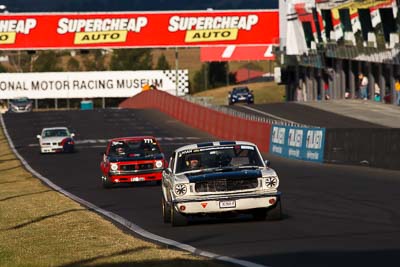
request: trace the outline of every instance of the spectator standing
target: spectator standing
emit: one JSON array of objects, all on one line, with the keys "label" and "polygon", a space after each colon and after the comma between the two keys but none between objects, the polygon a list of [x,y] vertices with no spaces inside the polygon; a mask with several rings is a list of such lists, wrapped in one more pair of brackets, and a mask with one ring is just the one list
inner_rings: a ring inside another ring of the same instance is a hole
[{"label": "spectator standing", "polygon": [[325,100],[329,100],[330,98],[330,92],[329,83],[328,81],[324,81],[325,98]]},{"label": "spectator standing", "polygon": [[300,85],[298,85],[296,91],[296,100],[300,102],[300,101],[304,101],[303,92],[303,91]]},{"label": "spectator standing", "polygon": [[364,100],[367,100],[368,98],[368,78],[362,73],[359,74],[360,86],[359,84],[360,92],[360,98]]},{"label": "spectator standing", "polygon": [[374,89],[374,100],[378,102],[380,102],[381,99],[380,94],[380,90],[381,92],[379,85],[376,83],[375,82]]},{"label": "spectator standing", "polygon": [[400,78],[397,78],[395,84],[396,98],[397,96],[396,100],[396,104],[399,105],[400,105]]}]

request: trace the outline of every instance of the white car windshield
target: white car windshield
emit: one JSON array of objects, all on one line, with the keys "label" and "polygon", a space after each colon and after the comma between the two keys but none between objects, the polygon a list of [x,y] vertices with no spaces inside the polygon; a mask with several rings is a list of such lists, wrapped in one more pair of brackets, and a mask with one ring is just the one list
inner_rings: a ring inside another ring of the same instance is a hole
[{"label": "white car windshield", "polygon": [[179,152],[178,155],[176,169],[176,173],[199,170],[228,168],[229,169],[235,169],[257,167],[264,167],[264,163],[257,150],[254,146],[246,145],[236,145],[232,146],[222,146],[210,147],[191,149]]},{"label": "white car windshield", "polygon": [[68,131],[69,130],[63,129],[47,129],[49,130],[44,130],[42,134],[43,137],[66,137],[70,135]]}]

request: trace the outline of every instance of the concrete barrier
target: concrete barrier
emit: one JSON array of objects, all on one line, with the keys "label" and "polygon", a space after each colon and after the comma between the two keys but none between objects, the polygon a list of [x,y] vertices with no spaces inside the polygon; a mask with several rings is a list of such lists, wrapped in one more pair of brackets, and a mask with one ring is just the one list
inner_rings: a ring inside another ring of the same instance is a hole
[{"label": "concrete barrier", "polygon": [[253,142],[258,145],[261,151],[278,155],[284,157],[317,162],[363,165],[374,167],[390,169],[400,169],[400,129],[388,129],[382,128],[370,129],[366,128],[358,129],[349,129],[317,128],[282,125],[278,125],[242,118],[211,109],[171,95],[165,92],[153,90],[144,92],[126,100],[119,105],[123,108],[136,108],[143,109],[148,108],[157,109],[193,127],[211,134],[218,138],[225,140],[241,140]]},{"label": "concrete barrier", "polygon": [[237,117],[204,107],[174,96],[162,91],[154,90],[142,92],[135,96],[124,101],[120,105],[121,108],[130,108],[147,109],[145,108],[157,109],[186,124],[198,129],[209,133],[218,138],[225,140],[240,140],[254,142],[262,152],[269,152],[269,146],[271,131],[271,124]]},{"label": "concrete barrier", "polygon": [[339,129],[326,129],[325,146],[325,155],[324,153],[325,162],[358,165],[363,165],[380,168],[400,170],[400,129],[380,128],[363,128],[359,129],[355,128],[341,128]]},{"label": "concrete barrier", "polygon": [[325,128],[296,127],[290,126],[272,125],[272,131],[270,143],[270,153],[278,155],[283,157],[308,161],[323,162],[324,160],[325,136]]}]

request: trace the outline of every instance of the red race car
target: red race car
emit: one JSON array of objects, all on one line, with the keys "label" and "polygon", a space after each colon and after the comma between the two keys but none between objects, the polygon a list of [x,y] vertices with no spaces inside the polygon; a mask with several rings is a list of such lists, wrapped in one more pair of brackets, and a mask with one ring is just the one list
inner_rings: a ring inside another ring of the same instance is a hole
[{"label": "red race car", "polygon": [[151,181],[156,181],[160,184],[162,177],[162,170],[167,167],[167,162],[164,155],[161,150],[155,137],[149,136],[136,136],[134,137],[124,137],[111,139],[108,143],[106,151],[103,154],[103,158],[100,164],[100,168],[102,172],[102,183],[104,188],[108,188],[115,184]]}]

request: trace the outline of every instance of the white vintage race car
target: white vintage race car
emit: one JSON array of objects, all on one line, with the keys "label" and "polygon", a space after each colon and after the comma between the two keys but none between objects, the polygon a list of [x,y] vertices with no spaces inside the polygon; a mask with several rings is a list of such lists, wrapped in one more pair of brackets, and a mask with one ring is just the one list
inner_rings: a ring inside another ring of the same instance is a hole
[{"label": "white vintage race car", "polygon": [[75,134],[70,132],[67,127],[51,127],[49,128],[43,128],[41,134],[36,136],[39,140],[40,150],[41,153],[54,153],[69,152],[73,152],[75,143],[74,138]]},{"label": "white vintage race car", "polygon": [[162,211],[164,223],[170,223],[174,226],[186,225],[189,217],[209,215],[219,215],[229,213],[251,213],[256,220],[270,219],[274,220],[281,219],[281,193],[277,189],[279,185],[279,179],[275,171],[269,167],[269,161],[264,161],[256,145],[250,142],[236,141],[220,141],[183,146],[174,151],[170,159],[169,167],[162,172]]}]

